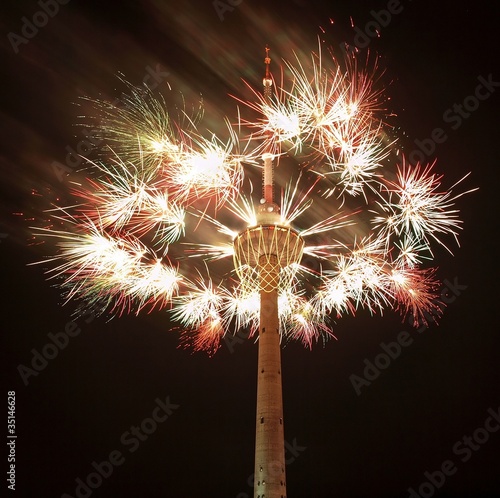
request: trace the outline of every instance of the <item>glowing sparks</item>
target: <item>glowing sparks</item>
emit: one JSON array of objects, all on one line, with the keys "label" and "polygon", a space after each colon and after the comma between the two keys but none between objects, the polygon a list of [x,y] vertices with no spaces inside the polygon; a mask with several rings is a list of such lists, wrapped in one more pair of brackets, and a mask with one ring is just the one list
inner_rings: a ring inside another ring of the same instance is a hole
[{"label": "glowing sparks", "polygon": [[57,238],[60,254],[50,261],[63,261],[60,265],[48,271],[50,277],[61,280],[60,286],[65,290],[66,300],[74,299],[86,301],[101,312],[107,311],[116,314],[133,311],[138,312],[148,305],[152,309],[156,307],[162,308],[168,305],[178,290],[178,286],[182,278],[175,268],[164,263],[138,239],[132,236],[116,238],[106,233],[102,227],[87,219],[81,221],[65,217],[64,221],[72,223],[72,231],[52,230],[43,230],[44,235]]},{"label": "glowing sparks", "polygon": [[219,203],[224,202],[227,198],[236,196],[243,179],[242,161],[250,162],[252,159],[233,154],[233,149],[237,143],[234,136],[225,144],[220,141],[214,134],[210,140],[200,136],[191,136],[193,146],[188,149],[175,160],[164,162],[163,171],[165,185],[176,193],[176,197],[182,201],[191,201],[216,195]]},{"label": "glowing sparks", "polygon": [[429,321],[436,321],[441,315],[444,304],[438,300],[438,296],[436,294],[439,284],[435,277],[436,269],[408,268],[403,267],[399,269],[395,269],[391,276],[391,289],[404,316],[410,315],[414,326],[428,325]]},{"label": "glowing sparks", "polygon": [[202,279],[198,279],[197,282],[191,284],[188,291],[175,299],[175,307],[172,312],[173,318],[179,321],[186,326],[196,329],[208,322],[221,321],[220,310],[222,306],[223,299],[222,295],[218,289],[214,287],[210,279],[206,284]]},{"label": "glowing sparks", "polygon": [[387,182],[388,198],[379,204],[383,214],[376,217],[372,222],[389,238],[393,235],[400,237],[408,237],[416,243],[430,251],[431,239],[444,246],[442,237],[452,235],[458,244],[458,232],[461,227],[461,221],[458,217],[458,210],[454,207],[456,199],[464,194],[453,195],[452,191],[440,190],[442,176],[433,172],[433,164],[424,167],[418,163],[414,168],[404,163],[398,168],[397,181]]},{"label": "glowing sparks", "polygon": [[[376,88],[377,62],[362,71],[355,60],[348,59],[344,70],[336,59],[328,60],[320,52],[307,61],[284,62],[289,84],[275,85],[277,96],[263,95],[254,91],[256,102],[244,102],[257,119],[239,117],[238,128],[246,124],[252,131],[244,147],[236,130],[225,119],[226,138],[199,131],[200,110],[189,116],[182,107],[169,112],[163,99],[144,88],[131,87],[121,102],[91,101],[98,112],[98,130],[108,146],[101,149],[100,159],[88,164],[89,179],[74,192],[77,200],[72,207],[53,210],[53,226],[36,230],[37,235],[56,239],[59,251],[48,274],[59,281],[67,301],[73,299],[114,314],[168,307],[173,320],[183,326],[182,342],[214,354],[225,335],[246,328],[253,337],[259,325],[263,269],[249,261],[259,261],[263,247],[272,248],[281,265],[274,277],[278,295],[281,338],[299,340],[307,347],[333,336],[329,320],[364,309],[374,314],[390,307],[412,316],[415,325],[438,317],[442,309],[437,299],[435,270],[422,267],[423,262],[432,259],[431,243],[445,244],[446,236],[457,240],[461,224],[455,204],[460,195],[441,189],[442,177],[433,171],[433,166],[398,164],[395,176],[386,175],[394,141],[388,138],[383,112],[383,93]],[[281,174],[281,211],[266,203],[262,209],[254,198],[251,174],[266,153],[282,166],[290,156],[305,163],[299,172]],[[253,228],[277,239],[258,247],[250,260],[238,261],[239,243],[250,242]],[[260,210],[271,207],[265,224]],[[352,207],[353,197],[367,208]],[[234,257],[236,268],[226,262]]]}]

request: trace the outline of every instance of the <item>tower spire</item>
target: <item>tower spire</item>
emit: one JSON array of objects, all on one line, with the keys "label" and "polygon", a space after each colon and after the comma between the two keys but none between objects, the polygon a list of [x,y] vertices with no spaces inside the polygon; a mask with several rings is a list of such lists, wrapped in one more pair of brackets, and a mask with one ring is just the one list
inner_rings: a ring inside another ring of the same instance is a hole
[{"label": "tower spire", "polygon": [[[269,144],[267,149],[264,153],[262,157],[264,163],[263,174],[263,202],[267,204],[274,204],[274,189],[273,166],[273,161],[271,140],[269,140]],[[272,94],[272,85],[273,83],[270,71],[271,58],[269,56],[270,49],[267,44],[265,49],[266,53],[266,56],[264,60],[265,64],[265,75],[263,81],[263,92],[265,104],[270,105]]]},{"label": "tower spire", "polygon": [[264,92],[264,96],[267,104],[269,102],[271,97],[272,87],[272,79],[270,69],[271,58],[269,56],[270,48],[267,44],[265,48],[266,56],[264,60],[266,67],[265,72],[265,76],[263,80]]}]

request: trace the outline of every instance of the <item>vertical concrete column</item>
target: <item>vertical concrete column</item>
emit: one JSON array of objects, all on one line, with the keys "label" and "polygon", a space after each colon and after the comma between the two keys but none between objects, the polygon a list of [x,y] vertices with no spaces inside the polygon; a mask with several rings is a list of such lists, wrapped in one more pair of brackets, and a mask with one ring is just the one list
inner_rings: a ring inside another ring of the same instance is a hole
[{"label": "vertical concrete column", "polygon": [[275,256],[262,256],[259,267],[261,277],[259,338],[258,345],[258,369],[256,427],[255,470],[254,498],[286,498],[285,463],[283,414],[280,339],[278,308],[278,292],[277,285],[279,273],[279,266]]}]

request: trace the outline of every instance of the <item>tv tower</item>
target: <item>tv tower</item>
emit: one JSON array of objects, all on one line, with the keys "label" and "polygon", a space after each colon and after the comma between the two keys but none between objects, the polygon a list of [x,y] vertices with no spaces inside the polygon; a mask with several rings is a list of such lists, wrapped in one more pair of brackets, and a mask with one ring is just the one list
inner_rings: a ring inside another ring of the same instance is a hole
[{"label": "tv tower", "polygon": [[[132,87],[123,107],[97,99],[94,103],[101,122],[98,129],[110,141],[99,162],[89,162],[96,174],[72,192],[78,199],[70,206],[51,209],[50,224],[44,217],[34,234],[57,239],[57,253],[48,260],[56,263],[46,274],[58,279],[65,301],[78,301],[77,314],[84,313],[87,307],[116,316],[146,310],[169,308],[171,318],[181,324],[193,349],[216,352],[224,336],[248,325],[258,336],[258,361],[254,498],[286,498],[286,484],[280,341],[298,339],[306,347],[332,336],[330,317],[352,315],[360,308],[376,314],[389,307],[412,319],[416,327],[441,314],[436,269],[422,264],[434,258],[431,247],[436,242],[447,248],[441,237],[452,236],[457,242],[461,224],[454,201],[475,189],[455,194],[453,188],[443,189],[440,175],[429,165],[410,166],[387,139],[388,134],[382,117],[383,93],[376,87],[372,68],[364,69],[348,59],[345,71],[335,57],[324,67],[321,52],[313,55],[308,65],[286,63],[291,81],[290,90],[280,89],[279,98],[273,95],[269,51],[266,47],[263,93],[253,102],[243,102],[261,116],[255,121],[239,121],[257,130],[250,141],[259,145],[241,154],[239,135],[231,131],[228,143],[216,136],[204,137],[191,119],[175,123],[162,100],[141,87]],[[281,155],[281,145],[300,160],[303,142],[311,160],[306,166],[315,181],[300,176],[285,179],[281,207],[274,200],[273,162]],[[262,160],[263,196],[257,209],[244,189],[245,167]],[[207,261],[231,258],[218,285],[213,284]],[[207,243],[205,230],[193,233],[194,218],[215,229],[217,238]],[[230,214],[228,224],[197,208],[213,201],[216,213]],[[300,264],[304,253],[321,263],[313,274]],[[345,200],[364,197],[367,209],[351,211]],[[385,174],[390,158],[398,159],[390,175]],[[364,218],[355,230],[343,230],[357,222],[358,215]],[[204,264],[191,264],[193,255],[204,258]],[[175,265],[169,256],[181,254]],[[300,230],[289,227],[295,219]],[[326,234],[323,243],[317,239],[320,233]]]},{"label": "tv tower", "polygon": [[[243,283],[245,279],[245,268],[250,268],[258,272],[260,297],[260,317],[258,333],[258,362],[254,494],[254,498],[286,498],[286,488],[281,363],[281,339],[278,309],[278,290],[281,269],[299,262],[302,256],[304,241],[294,229],[281,225],[280,208],[274,201],[273,156],[269,148],[262,156],[263,164],[263,198],[257,212],[257,224],[238,234],[234,241],[234,254],[235,266]],[[269,68],[270,63],[269,48],[266,48],[266,71],[263,83],[265,100],[270,101],[272,93],[272,80]]]}]

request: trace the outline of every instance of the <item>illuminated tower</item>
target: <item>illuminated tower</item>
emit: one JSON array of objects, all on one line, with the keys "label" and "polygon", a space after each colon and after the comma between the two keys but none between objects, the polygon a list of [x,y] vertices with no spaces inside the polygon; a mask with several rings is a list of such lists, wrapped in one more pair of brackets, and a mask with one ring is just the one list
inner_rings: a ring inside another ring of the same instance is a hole
[{"label": "illuminated tower", "polygon": [[[278,298],[281,270],[289,265],[300,262],[305,243],[294,229],[281,225],[280,208],[274,201],[273,158],[271,151],[263,153],[263,198],[258,210],[256,225],[247,229],[239,234],[234,241],[235,266],[243,283],[250,273],[258,276],[260,287],[260,314],[258,344],[258,363],[255,458],[254,498],[286,498],[286,492],[284,435],[280,347],[281,339],[278,305]],[[271,99],[272,81],[269,71],[270,59],[266,48],[266,75],[263,81],[265,99]]]}]

